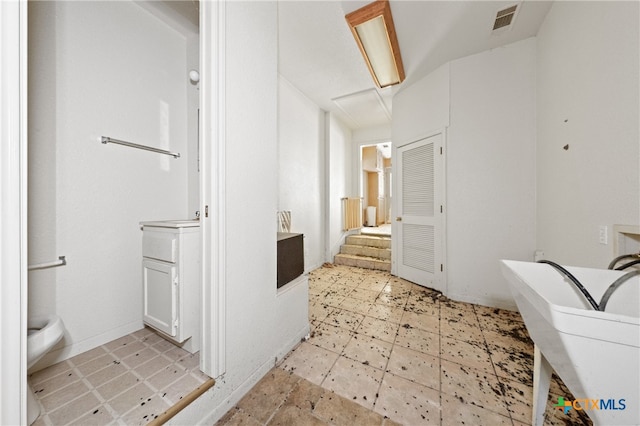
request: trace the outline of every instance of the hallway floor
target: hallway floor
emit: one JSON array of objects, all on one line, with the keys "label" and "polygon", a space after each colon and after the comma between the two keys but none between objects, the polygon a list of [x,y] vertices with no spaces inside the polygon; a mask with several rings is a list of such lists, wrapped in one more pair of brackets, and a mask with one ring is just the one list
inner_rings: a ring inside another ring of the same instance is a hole
[{"label": "hallway floor", "polygon": [[[448,300],[436,291],[421,287],[383,272],[343,266],[321,267],[311,273],[309,279],[309,313],[312,332],[309,340],[300,344],[218,423],[228,425],[290,424],[383,425],[394,424],[417,425],[523,425],[531,423],[533,347],[521,318],[518,313]],[[553,407],[558,397],[573,398],[567,389],[555,375],[548,400],[545,425],[574,425],[591,424],[584,414],[571,410],[567,415]]]}]

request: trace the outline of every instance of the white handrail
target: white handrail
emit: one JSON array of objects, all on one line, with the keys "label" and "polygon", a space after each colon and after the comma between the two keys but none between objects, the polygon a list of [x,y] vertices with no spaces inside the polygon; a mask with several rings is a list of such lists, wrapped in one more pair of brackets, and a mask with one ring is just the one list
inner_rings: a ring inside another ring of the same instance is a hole
[{"label": "white handrail", "polygon": [[29,271],[49,268],[66,265],[66,260],[65,256],[59,256],[57,261],[48,262],[37,264],[27,266]]},{"label": "white handrail", "polygon": [[179,158],[181,154],[148,146],[125,141],[112,138],[104,136],[102,136],[100,141],[104,144],[112,143],[130,147],[145,150],[154,152],[166,155],[172,156],[175,158]]}]

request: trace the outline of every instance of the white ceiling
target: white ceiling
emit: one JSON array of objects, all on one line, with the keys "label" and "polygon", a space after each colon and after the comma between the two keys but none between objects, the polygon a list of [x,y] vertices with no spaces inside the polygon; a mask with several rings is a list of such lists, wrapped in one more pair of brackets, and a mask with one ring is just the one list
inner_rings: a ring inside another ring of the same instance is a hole
[{"label": "white ceiling", "polygon": [[[406,75],[405,82],[391,88],[380,89],[376,88],[344,17],[348,13],[368,4],[368,0],[315,0],[279,0],[278,5],[279,47],[279,74],[323,109],[336,114],[352,129],[371,127],[391,123],[393,94],[419,80],[446,62],[535,36],[551,6],[551,2],[534,0],[520,1],[449,0],[445,1],[417,0],[390,0],[391,8]],[[197,32],[199,8],[199,0],[156,1],[135,1],[181,31]],[[518,3],[519,9],[513,24],[505,31],[491,32],[497,12]]]},{"label": "white ceiling", "polygon": [[551,5],[549,1],[523,1],[512,27],[506,31],[491,33],[496,12],[519,2],[513,1],[415,1],[391,0],[390,3],[406,75],[406,81],[392,88],[377,89],[371,77],[344,17],[348,13],[365,5],[369,1],[279,1],[279,72],[289,82],[323,109],[335,113],[352,129],[375,126],[389,123],[392,110],[392,97],[395,92],[427,75],[441,65],[449,61],[504,45],[536,35]]}]

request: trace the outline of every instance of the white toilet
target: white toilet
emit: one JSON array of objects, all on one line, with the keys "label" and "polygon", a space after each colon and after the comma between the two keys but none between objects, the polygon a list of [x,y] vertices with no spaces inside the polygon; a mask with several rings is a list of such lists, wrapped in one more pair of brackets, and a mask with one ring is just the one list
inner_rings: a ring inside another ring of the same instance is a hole
[{"label": "white toilet", "polygon": [[[62,320],[57,315],[49,315],[45,316],[35,317],[28,320],[27,353],[27,370],[37,363],[50,349],[60,341],[64,334],[65,330]],[[40,414],[40,407],[30,386],[28,386],[27,395],[27,409],[28,425],[32,424]]]}]

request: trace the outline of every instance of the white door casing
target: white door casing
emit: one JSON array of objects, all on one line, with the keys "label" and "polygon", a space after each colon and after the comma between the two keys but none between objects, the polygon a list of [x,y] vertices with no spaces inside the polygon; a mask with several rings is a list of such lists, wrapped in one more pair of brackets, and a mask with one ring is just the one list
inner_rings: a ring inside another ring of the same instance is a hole
[{"label": "white door casing", "polygon": [[420,285],[445,292],[444,265],[444,131],[396,148],[394,162],[397,166],[394,178],[395,192],[393,199],[394,211],[393,248],[395,266],[394,270],[398,276]]}]

